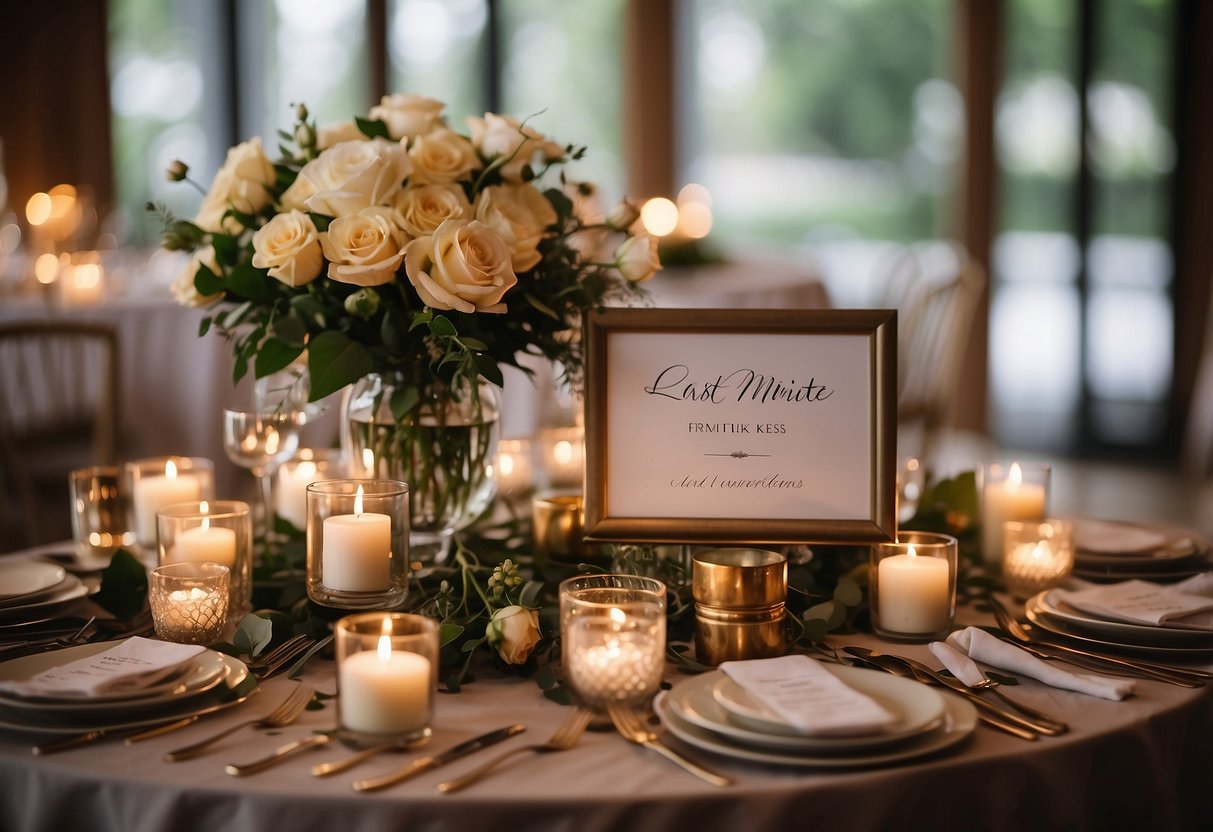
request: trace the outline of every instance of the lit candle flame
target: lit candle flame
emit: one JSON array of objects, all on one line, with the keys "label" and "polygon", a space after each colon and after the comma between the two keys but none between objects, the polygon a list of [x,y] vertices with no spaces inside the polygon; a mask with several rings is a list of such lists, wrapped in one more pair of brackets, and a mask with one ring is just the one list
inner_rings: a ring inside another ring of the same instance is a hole
[{"label": "lit candle flame", "polygon": [[1008,476],[1008,485],[1011,490],[1017,490],[1022,483],[1023,478],[1022,471],[1018,463],[1013,463]]},{"label": "lit candle flame", "polygon": [[[391,639],[387,634],[381,636],[378,641],[377,650],[379,660],[385,664],[390,661],[391,651]],[[390,625],[385,622],[385,627],[390,629]]]},{"label": "lit candle flame", "polygon": [[513,457],[507,454],[502,454],[499,458],[498,463],[501,476],[509,476],[514,471],[514,462]]},{"label": "lit candle flame", "polygon": [[175,479],[177,476],[177,467],[172,460],[167,460],[165,467],[165,475],[167,479]]},{"label": "lit candle flame", "polygon": [[561,465],[567,465],[572,462],[573,454],[573,448],[571,443],[567,440],[561,440],[555,444],[553,451],[553,456],[556,462]]},{"label": "lit candle flame", "polygon": [[[359,485],[355,496],[354,507],[354,514],[359,517],[363,512],[363,499],[364,493],[362,485]],[[385,620],[385,627],[389,626]]]},{"label": "lit candle flame", "polygon": [[612,607],[607,613],[613,624],[621,625],[626,622],[626,614],[621,609]]},{"label": "lit candle flame", "polygon": [[304,477],[311,477],[315,475],[317,471],[317,467],[315,463],[311,461],[303,461],[298,464],[296,472]]},{"label": "lit candle flame", "polygon": [[912,558],[917,556],[917,554],[914,546],[911,543],[908,547],[907,555]]},{"label": "lit candle flame", "polygon": [[364,448],[362,452],[362,460],[364,469],[368,472],[373,472],[375,465],[375,460],[373,451],[369,448]]},{"label": "lit candle flame", "polygon": [[199,503],[199,511],[203,516],[201,526],[203,530],[209,529],[209,502],[204,500]]},{"label": "lit candle flame", "polygon": [[1034,561],[1038,561],[1044,558],[1045,554],[1042,543],[1038,542],[1033,549],[1032,554],[1032,558]]}]

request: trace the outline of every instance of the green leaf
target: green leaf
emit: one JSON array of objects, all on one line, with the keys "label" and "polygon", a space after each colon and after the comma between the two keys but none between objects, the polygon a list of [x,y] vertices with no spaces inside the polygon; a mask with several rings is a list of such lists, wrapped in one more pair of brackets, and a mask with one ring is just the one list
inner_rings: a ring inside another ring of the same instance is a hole
[{"label": "green leaf", "polygon": [[231,265],[237,263],[239,258],[238,255],[239,248],[237,238],[227,234],[213,234],[211,238],[211,243],[216,255],[216,260],[222,263]]},{"label": "green leaf", "polygon": [[404,419],[416,406],[420,399],[419,393],[416,387],[409,385],[400,385],[394,389],[389,401],[389,407],[394,417],[399,421]]},{"label": "green leaf", "polygon": [[433,318],[433,313],[428,307],[413,314],[412,321],[409,327],[410,332],[420,327],[428,325]]},{"label": "green leaf", "polygon": [[846,577],[841,577],[835,588],[833,596],[835,601],[848,607],[853,607],[857,606],[862,602],[863,596],[862,591],[856,582],[851,579]]},{"label": "green leaf", "polygon": [[361,117],[355,116],[355,123],[363,134],[369,138],[380,138],[391,140],[391,136],[387,126],[383,121],[366,119]]},{"label": "green leaf", "polygon": [[371,372],[373,368],[372,356],[366,348],[342,333],[328,330],[317,335],[310,341],[308,349],[308,366],[311,384],[310,401],[317,401],[337,391]]},{"label": "green leaf", "polygon": [[540,594],[545,584],[541,581],[527,581],[523,587],[518,597],[520,605],[529,608],[540,608]]},{"label": "green leaf", "polygon": [[329,226],[334,218],[329,216],[312,212],[308,212],[309,217],[312,221],[317,231],[322,233],[327,231]]},{"label": "green leaf", "polygon": [[556,674],[553,666],[549,664],[544,666],[539,669],[536,675],[536,682],[541,690],[551,690],[558,686],[560,682]]},{"label": "green leaf", "polygon": [[548,306],[528,292],[524,292],[524,297],[530,305],[545,315],[559,322],[563,323],[560,317]]},{"label": "green leaf", "polygon": [[204,337],[212,325],[213,320],[209,315],[201,320],[198,333],[198,337]]},{"label": "green leaf", "polygon": [[327,317],[328,307],[318,298],[310,294],[300,294],[292,297],[289,302],[291,309],[305,321],[310,322],[318,329],[327,328]]},{"label": "green leaf", "polygon": [[285,314],[277,317],[269,328],[269,334],[284,344],[289,346],[303,348],[305,344],[308,330],[306,325],[302,318],[293,314]]},{"label": "green leaf", "polygon": [[233,644],[244,654],[251,656],[257,656],[271,641],[273,637],[273,624],[269,619],[263,618],[255,614],[248,614],[243,617],[238,626],[233,639]]},{"label": "green leaf", "polygon": [[812,620],[820,620],[825,621],[827,628],[832,629],[842,624],[846,617],[846,606],[832,600],[815,605],[804,612],[803,617],[806,622]]},{"label": "green leaf", "polygon": [[461,652],[466,653],[470,653],[486,642],[486,638],[483,637],[478,639],[467,641],[461,647]]},{"label": "green leaf", "polygon": [[812,618],[804,621],[804,633],[803,638],[811,642],[819,642],[825,639],[829,629],[828,624],[825,620],[818,618]]},{"label": "green leaf", "polygon": [[233,308],[224,315],[220,325],[225,329],[232,329],[239,325],[245,316],[252,308],[252,301],[245,301],[245,302]]},{"label": "green leaf", "polygon": [[480,352],[484,352],[488,350],[487,344],[480,340],[475,338],[465,337],[461,337],[460,340],[464,347],[470,350]]},{"label": "green leaf", "polygon": [[549,188],[544,193],[548,201],[558,213],[564,216],[572,215],[573,210],[573,205],[572,201],[568,196],[558,189],[554,188]]},{"label": "green leaf", "polygon": [[500,387],[504,387],[504,379],[502,371],[496,361],[489,355],[485,353],[475,354],[473,359],[477,370],[481,376],[491,383]]},{"label": "green leaf", "polygon": [[119,619],[128,620],[141,613],[145,605],[148,587],[146,570],[140,562],[126,551],[119,549],[114,555],[109,565],[101,573],[101,586],[92,599],[104,609]]},{"label": "green leaf", "polygon": [[195,275],[194,284],[196,291],[203,296],[210,296],[224,291],[224,286],[222,282],[210,268],[204,265],[200,265]]},{"label": "green leaf", "polygon": [[267,338],[261,345],[256,354],[254,368],[255,377],[262,378],[283,369],[291,364],[303,351],[302,345],[296,346],[290,346],[274,338]]},{"label": "green leaf", "polygon": [[226,282],[227,289],[242,298],[260,303],[269,303],[273,298],[273,294],[270,284],[267,270],[253,268],[250,263],[242,263],[233,268]]},{"label": "green leaf", "polygon": [[452,337],[458,334],[457,330],[452,322],[444,316],[438,315],[433,318],[429,323],[429,329],[434,335],[444,337]]},{"label": "green leaf", "polygon": [[462,635],[465,630],[464,626],[448,622],[444,622],[440,624],[439,630],[440,646],[445,646],[454,642]]}]

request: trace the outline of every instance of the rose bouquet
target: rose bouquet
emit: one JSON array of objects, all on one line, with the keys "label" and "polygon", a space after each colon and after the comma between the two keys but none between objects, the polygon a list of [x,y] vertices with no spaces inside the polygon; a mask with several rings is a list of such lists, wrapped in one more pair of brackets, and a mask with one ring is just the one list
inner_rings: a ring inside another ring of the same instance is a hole
[{"label": "rose bouquet", "polygon": [[[595,206],[595,186],[570,180],[563,166],[583,156],[584,148],[559,145],[513,117],[494,114],[469,119],[467,136],[449,127],[441,102],[419,96],[392,95],[352,122],[319,128],[301,105],[293,131],[281,133],[280,157],[272,162],[256,137],[231,149],[208,190],[192,222],[163,215],[165,247],[194,253],[173,291],[181,303],[215,308],[203,319],[201,331],[217,330],[233,344],[235,381],[252,369],[258,379],[305,362],[312,401],[354,384],[343,440],[362,473],[407,480],[411,489],[413,534],[446,540],[491,500],[492,425],[496,418],[491,385],[502,385],[502,365],[518,365],[525,354],[556,361],[569,382],[577,383],[581,360],[577,329],[583,311],[640,293],[637,285],[660,267],[653,238],[630,232],[638,213],[626,199],[605,217]],[[188,180],[188,169],[178,161],[168,170],[171,179]]]}]

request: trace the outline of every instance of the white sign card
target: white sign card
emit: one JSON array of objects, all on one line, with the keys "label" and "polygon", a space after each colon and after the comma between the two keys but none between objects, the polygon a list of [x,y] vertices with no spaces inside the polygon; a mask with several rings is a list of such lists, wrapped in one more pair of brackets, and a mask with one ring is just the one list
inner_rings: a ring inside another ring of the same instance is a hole
[{"label": "white sign card", "polygon": [[593,539],[747,543],[890,539],[894,533],[893,448],[895,433],[895,358],[895,312],[862,310],[808,311],[611,310],[587,317],[587,532]]}]

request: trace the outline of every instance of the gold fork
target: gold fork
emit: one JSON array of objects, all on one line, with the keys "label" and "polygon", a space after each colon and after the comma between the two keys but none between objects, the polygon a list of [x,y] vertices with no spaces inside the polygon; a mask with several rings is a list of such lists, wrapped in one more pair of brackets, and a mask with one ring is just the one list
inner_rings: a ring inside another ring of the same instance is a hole
[{"label": "gold fork", "polygon": [[292,693],[274,710],[262,718],[245,721],[229,727],[197,743],[166,753],[164,759],[171,762],[186,760],[198,756],[217,741],[243,728],[252,726],[277,728],[291,724],[300,716],[313,697],[315,688],[305,683],[299,683]]},{"label": "gold fork", "polygon": [[564,719],[550,738],[545,743],[525,745],[510,750],[488,761],[476,769],[454,780],[439,784],[437,788],[440,792],[451,793],[461,790],[480,780],[502,762],[524,752],[548,753],[568,750],[574,746],[589,723],[592,715],[587,709],[578,707]]},{"label": "gold fork", "polygon": [[733,784],[730,779],[711,771],[679,754],[658,741],[659,734],[645,727],[636,712],[626,705],[618,704],[607,704],[607,710],[614,725],[623,738],[632,743],[644,746],[660,754],[702,780],[716,786],[727,786]]}]

